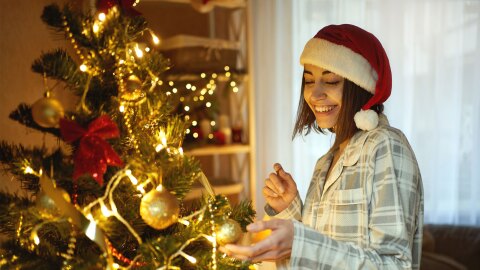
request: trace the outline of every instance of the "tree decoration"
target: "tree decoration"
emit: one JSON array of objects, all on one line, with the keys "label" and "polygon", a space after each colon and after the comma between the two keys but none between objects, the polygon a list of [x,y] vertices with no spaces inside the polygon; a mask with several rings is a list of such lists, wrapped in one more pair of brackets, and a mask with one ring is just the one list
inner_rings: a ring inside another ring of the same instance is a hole
[{"label": "tree decoration", "polygon": [[63,119],[60,122],[61,133],[63,138],[66,142],[72,143],[78,140],[80,141],[75,154],[75,167],[73,175],[74,180],[87,173],[91,175],[96,180],[99,185],[103,185],[103,176],[107,169],[107,165],[114,166],[123,166],[123,162],[118,155],[108,143],[104,140],[119,137],[119,131],[116,125],[108,115],[104,115],[91,122],[86,130],[74,121]]},{"label": "tree decoration", "polygon": [[219,244],[223,246],[224,245],[228,244],[235,243],[241,238],[242,234],[242,230],[238,222],[232,219],[227,219],[226,221],[222,223],[217,225],[216,230],[216,239]]},{"label": "tree decoration", "polygon": [[[238,221],[243,226],[251,222],[255,214],[250,204],[241,203],[233,208],[224,196],[214,194],[198,163],[192,156],[184,155],[182,146],[188,123],[173,110],[176,106],[169,95],[174,93],[156,86],[162,85],[161,74],[170,67],[168,61],[152,48],[138,45],[145,41],[144,36],[149,31],[155,44],[159,41],[141,16],[126,16],[134,1],[107,1],[101,1],[107,14],[83,14],[73,5],[66,5],[62,8],[54,4],[45,7],[42,18],[54,31],[64,33],[78,55],[78,63],[64,50],[54,53],[43,54],[34,66],[33,71],[56,81],[77,96],[77,105],[68,112],[68,119],[60,118],[58,128],[45,129],[33,123],[30,106],[17,110],[15,119],[28,119],[18,122],[43,132],[47,131],[63,140],[50,152],[45,147],[16,145],[5,141],[0,142],[0,167],[11,174],[24,190],[39,195],[33,200],[0,190],[0,232],[7,240],[0,247],[0,265],[2,269],[247,269],[251,264],[223,256],[217,249],[216,224],[227,216]],[[178,208],[187,194],[196,180],[203,183],[209,195],[208,201],[200,200],[194,203],[194,209]],[[214,93],[215,82],[209,83],[211,88],[198,89],[203,106],[207,106],[207,97]],[[91,175],[95,181],[74,181],[83,175]],[[65,142],[71,145],[72,151],[63,151],[62,146]],[[72,203],[64,190],[71,191]],[[50,167],[49,177],[44,173]],[[123,168],[106,168],[116,166]]]},{"label": "tree decoration", "polygon": [[171,194],[165,189],[160,185],[161,188],[154,189],[149,192],[142,198],[140,206],[140,214],[143,220],[150,226],[158,230],[164,229],[168,227],[177,221],[179,214],[179,203],[176,197]]},{"label": "tree decoration", "polygon": [[138,0],[99,0],[97,6],[98,11],[105,13],[106,13],[112,8],[116,6],[120,7],[120,8],[126,15],[131,16],[138,16],[142,14],[133,8],[138,2]]},{"label": "tree decoration", "polygon": [[52,97],[46,96],[36,101],[32,106],[32,116],[34,121],[40,126],[46,128],[51,128],[59,126],[59,121],[64,115],[64,111],[63,107],[59,101]]},{"label": "tree decoration", "polygon": [[[44,217],[50,218],[58,214],[58,210],[56,205],[53,199],[49,196],[42,190],[36,195],[36,199],[35,202],[38,209],[41,215]],[[57,187],[57,192],[61,193],[61,194],[65,201],[69,202],[70,203],[71,202],[70,195],[65,190],[58,188]]]},{"label": "tree decoration", "polygon": [[131,74],[127,79],[125,84],[124,91],[120,91],[120,97],[123,101],[130,102],[138,102],[145,98],[146,97],[146,93],[141,89],[142,85],[142,83],[139,78],[135,75]]}]

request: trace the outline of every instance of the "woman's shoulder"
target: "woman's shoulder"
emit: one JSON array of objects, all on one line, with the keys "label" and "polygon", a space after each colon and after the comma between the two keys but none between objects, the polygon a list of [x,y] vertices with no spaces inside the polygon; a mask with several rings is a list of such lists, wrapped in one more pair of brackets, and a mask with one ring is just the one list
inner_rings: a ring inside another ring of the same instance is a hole
[{"label": "woman's shoulder", "polygon": [[405,135],[401,130],[391,126],[390,125],[386,116],[382,114],[379,120],[379,125],[374,130],[367,131],[363,134],[365,137],[365,142],[371,144],[377,145],[378,144],[405,144],[409,146],[409,142]]}]

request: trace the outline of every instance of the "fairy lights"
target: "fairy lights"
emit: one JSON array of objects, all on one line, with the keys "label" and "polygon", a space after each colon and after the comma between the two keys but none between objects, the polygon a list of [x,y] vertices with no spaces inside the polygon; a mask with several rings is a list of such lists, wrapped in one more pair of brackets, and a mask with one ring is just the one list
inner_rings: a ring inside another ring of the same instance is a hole
[{"label": "fairy lights", "polygon": [[85,64],[81,64],[83,65],[80,65],[79,69],[81,70],[79,71],[85,72],[88,70],[87,66]]}]

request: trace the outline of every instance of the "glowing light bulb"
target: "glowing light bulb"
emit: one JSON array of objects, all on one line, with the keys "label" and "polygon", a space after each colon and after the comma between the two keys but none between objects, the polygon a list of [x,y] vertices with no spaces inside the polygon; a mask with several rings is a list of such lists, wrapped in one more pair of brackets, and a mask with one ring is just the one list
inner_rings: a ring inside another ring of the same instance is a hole
[{"label": "glowing light bulb", "polygon": [[235,81],[231,81],[230,84],[230,86],[234,87],[235,85],[236,87],[236,82]]},{"label": "glowing light bulb", "polygon": [[206,105],[206,107],[211,107],[212,103],[211,105],[211,102],[207,102]]},{"label": "glowing light bulb", "polygon": [[160,44],[160,40],[155,34],[151,32],[152,40],[155,45],[159,45]]},{"label": "glowing light bulb", "polygon": [[124,105],[120,105],[119,107],[119,111],[122,113],[126,112],[125,111],[125,106]]},{"label": "glowing light bulb", "polygon": [[187,85],[186,83],[186,88],[189,89],[191,89],[192,86],[189,82]]},{"label": "glowing light bulb", "polygon": [[94,33],[98,33],[98,32],[100,28],[98,23],[96,22],[94,23],[92,28]]},{"label": "glowing light bulb", "polygon": [[179,253],[190,262],[193,264],[195,264],[197,262],[196,258],[193,257],[183,252]]},{"label": "glowing light bulb", "polygon": [[85,72],[88,70],[87,66],[85,64],[81,64],[83,65],[80,65],[79,69],[81,70],[79,71]]},{"label": "glowing light bulb", "polygon": [[36,245],[39,245],[40,241],[39,237],[38,236],[36,229],[35,231],[33,231],[31,236],[33,240]]},{"label": "glowing light bulb", "polygon": [[224,69],[225,71],[229,71],[230,69],[230,67],[229,66],[225,66]]},{"label": "glowing light bulb", "polygon": [[185,106],[184,109],[185,111],[189,111],[190,109],[190,107],[189,106]]},{"label": "glowing light bulb", "polygon": [[198,123],[198,122],[194,120],[193,122],[192,120],[192,126],[196,126]]},{"label": "glowing light bulb", "polygon": [[138,58],[142,58],[143,56],[143,52],[139,47],[137,43],[134,49],[136,54]]},{"label": "glowing light bulb", "polygon": [[204,73],[202,73],[200,74],[201,78],[205,78],[206,76],[206,74]]},{"label": "glowing light bulb", "polygon": [[34,170],[29,166],[28,166],[24,169],[24,173],[27,174],[33,174],[34,172]]},{"label": "glowing light bulb", "polygon": [[210,125],[211,123],[211,126],[215,126],[216,124],[216,122],[215,121],[211,121]]},{"label": "glowing light bulb", "polygon": [[107,208],[105,204],[101,201],[101,211],[104,216],[108,218],[109,217],[112,215],[112,212]]},{"label": "glowing light bulb", "polygon": [[238,87],[233,87],[233,89],[232,89],[234,93],[236,93],[240,90],[239,89]]},{"label": "glowing light bulb", "polygon": [[106,17],[105,13],[99,13],[98,15],[98,19],[103,22],[104,20],[105,22]]},{"label": "glowing light bulb", "polygon": [[138,183],[138,179],[133,175],[131,170],[129,169],[128,168],[125,172],[125,173],[132,183],[133,185],[137,185]]}]

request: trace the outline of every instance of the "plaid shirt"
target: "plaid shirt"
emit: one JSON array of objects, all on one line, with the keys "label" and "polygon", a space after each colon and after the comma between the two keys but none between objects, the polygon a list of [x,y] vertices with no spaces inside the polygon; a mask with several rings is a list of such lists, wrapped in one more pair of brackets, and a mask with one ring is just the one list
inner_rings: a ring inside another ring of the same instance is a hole
[{"label": "plaid shirt", "polygon": [[303,208],[299,195],[287,208],[278,214],[268,205],[264,208],[268,214],[277,218],[294,219],[294,238],[290,259],[277,262],[277,269],[419,269],[420,265],[423,219],[423,192],[421,176],[413,151],[402,132],[389,126],[386,116],[381,115],[378,128],[368,132],[360,131],[353,136],[326,180],[327,171],[333,159],[333,154],[329,153],[320,158],[317,162]]}]

